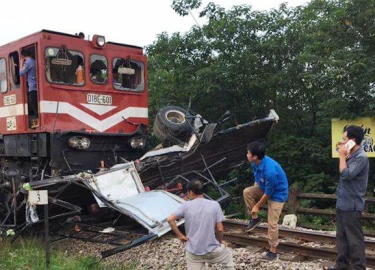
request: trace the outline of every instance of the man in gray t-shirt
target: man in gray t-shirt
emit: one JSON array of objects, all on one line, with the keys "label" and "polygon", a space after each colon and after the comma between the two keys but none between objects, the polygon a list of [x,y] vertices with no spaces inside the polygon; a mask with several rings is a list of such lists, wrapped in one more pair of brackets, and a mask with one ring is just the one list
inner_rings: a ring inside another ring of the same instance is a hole
[{"label": "man in gray t-shirt", "polygon": [[[215,201],[205,199],[203,193],[203,183],[199,180],[193,180],[188,185],[188,195],[191,200],[184,203],[173,213],[168,217],[168,221],[173,231],[180,240],[185,243],[187,266],[188,270],[203,269],[206,263],[212,264],[215,263],[221,263],[224,269],[234,269],[234,265],[233,261],[232,252],[224,243],[223,238],[223,232],[224,230],[222,222],[224,218],[220,205]],[[185,226],[186,236],[181,233],[176,224],[175,220],[179,218],[185,218]]]}]

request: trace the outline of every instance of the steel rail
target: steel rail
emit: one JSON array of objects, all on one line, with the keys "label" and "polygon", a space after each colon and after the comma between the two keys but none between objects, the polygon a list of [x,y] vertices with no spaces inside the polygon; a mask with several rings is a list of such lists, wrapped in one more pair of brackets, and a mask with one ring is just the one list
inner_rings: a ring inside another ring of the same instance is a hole
[{"label": "steel rail", "polygon": [[[313,258],[334,260],[337,256],[337,252],[336,248],[316,247],[304,246],[300,244],[288,242],[283,242],[279,241],[278,250],[286,252],[293,252],[302,256]],[[259,246],[265,248],[269,248],[268,239],[265,238],[248,236],[243,234],[239,234],[224,232],[224,239],[229,242],[234,243],[241,246]],[[375,267],[375,257],[367,255],[366,258],[366,265],[370,267]]]},{"label": "steel rail", "polygon": [[[336,244],[336,236],[331,234],[327,234],[314,231],[304,231],[295,229],[291,229],[279,227],[279,236],[288,238],[299,239],[304,241],[317,242],[329,244]],[[226,230],[230,229],[231,230],[238,230],[245,231],[247,224],[243,222],[228,220],[224,221],[224,226]],[[251,233],[260,233],[267,234],[268,226],[266,225],[258,225]],[[368,249],[375,250],[375,240],[365,240],[367,250]]]}]

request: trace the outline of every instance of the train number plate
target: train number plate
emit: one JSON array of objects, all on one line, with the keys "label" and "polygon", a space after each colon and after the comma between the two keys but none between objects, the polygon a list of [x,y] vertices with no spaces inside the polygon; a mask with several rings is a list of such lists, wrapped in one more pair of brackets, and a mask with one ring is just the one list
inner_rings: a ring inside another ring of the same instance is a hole
[{"label": "train number plate", "polygon": [[90,94],[88,94],[87,97],[87,103],[92,104],[108,105],[112,105],[112,96],[108,95]]},{"label": "train number plate", "polygon": [[16,117],[7,117],[6,120],[6,125],[7,131],[12,131],[16,130]]},{"label": "train number plate", "polygon": [[4,101],[4,105],[7,106],[16,104],[16,95],[7,95],[9,96],[4,96],[3,101]]}]

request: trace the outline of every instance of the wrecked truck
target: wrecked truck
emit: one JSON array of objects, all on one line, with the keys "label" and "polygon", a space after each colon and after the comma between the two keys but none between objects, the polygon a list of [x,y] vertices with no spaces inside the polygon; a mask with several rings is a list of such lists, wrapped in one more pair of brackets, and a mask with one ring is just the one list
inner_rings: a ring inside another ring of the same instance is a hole
[{"label": "wrecked truck", "polygon": [[[43,221],[43,212],[35,206],[29,204],[27,200],[28,190],[48,190],[51,215],[49,219],[64,227],[79,224],[79,230],[69,234],[55,234],[61,239],[72,238],[115,245],[113,249],[103,251],[102,256],[107,257],[131,248],[165,234],[170,230],[167,220],[168,215],[179,207],[186,197],[186,186],[189,181],[197,178],[203,181],[205,186],[212,191],[206,198],[216,200],[222,204],[229,201],[230,196],[224,187],[230,181],[219,184],[216,180],[217,176],[234,168],[243,160],[246,144],[252,141],[264,139],[271,127],[279,118],[272,109],[269,116],[227,129],[218,129],[219,123],[208,124],[200,115],[190,115],[184,108],[167,106],[160,112],[170,112],[171,108],[192,121],[187,121],[191,127],[186,134],[169,132],[159,136],[161,144],[134,161],[120,163],[109,168],[102,167],[96,172],[85,170],[74,174],[51,177],[30,181],[20,175],[18,170],[8,169],[0,186],[0,195],[2,199],[0,206],[0,229],[4,233],[11,228],[18,234]],[[117,226],[129,222],[129,218],[141,225],[145,229],[138,238],[123,242],[108,240],[98,240],[97,235],[82,237],[77,234],[86,232],[106,235],[110,234],[112,238],[126,240],[126,234],[123,230],[115,232],[112,226]],[[110,224],[111,231],[92,224],[103,224],[103,220]],[[176,119],[166,116],[171,126],[181,124]],[[180,220],[178,224],[185,222]]]},{"label": "wrecked truck", "polygon": [[[83,231],[103,232],[120,240],[126,234],[110,232],[93,225],[108,221],[116,225],[134,220],[143,226],[142,236],[127,243],[110,241],[119,247],[102,253],[104,258],[159,236],[170,230],[166,223],[166,216],[181,204],[186,194],[185,186],[191,179],[198,178],[215,190],[215,197],[208,197],[223,203],[228,202],[229,196],[221,184],[217,183],[216,178],[238,165],[244,158],[246,145],[252,141],[264,139],[279,117],[272,109],[269,116],[229,128],[222,128],[222,123],[230,116],[227,112],[215,123],[209,123],[201,116],[177,106],[166,106],[159,111],[155,118],[153,133],[162,143],[155,149],[145,152],[145,144],[148,134],[147,87],[147,60],[140,47],[106,41],[104,36],[96,35],[89,41],[80,36],[43,30],[0,48],[0,77],[1,81],[0,118],[0,229],[3,236],[10,230],[18,235],[41,223],[44,218],[41,209],[28,203],[28,190],[48,190],[51,227],[67,226],[80,224],[80,230],[68,236],[73,238]],[[38,114],[36,119],[29,115],[26,96],[27,82],[19,76],[18,67],[21,49],[28,49],[37,61],[38,91]],[[83,239],[94,241],[92,236]],[[83,70],[83,74],[76,72]]]}]

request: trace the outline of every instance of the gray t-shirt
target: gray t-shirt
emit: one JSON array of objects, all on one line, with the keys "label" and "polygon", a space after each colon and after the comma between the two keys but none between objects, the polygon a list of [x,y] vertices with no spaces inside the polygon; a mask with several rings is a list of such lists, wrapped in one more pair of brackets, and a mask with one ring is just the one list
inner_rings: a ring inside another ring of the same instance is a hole
[{"label": "gray t-shirt", "polygon": [[220,245],[215,236],[216,223],[224,221],[224,216],[221,208],[218,202],[202,198],[197,198],[193,200],[183,203],[174,213],[175,216],[185,218],[185,227],[186,235],[189,239],[186,244],[185,248],[189,252],[196,255],[203,255],[211,252]]}]

